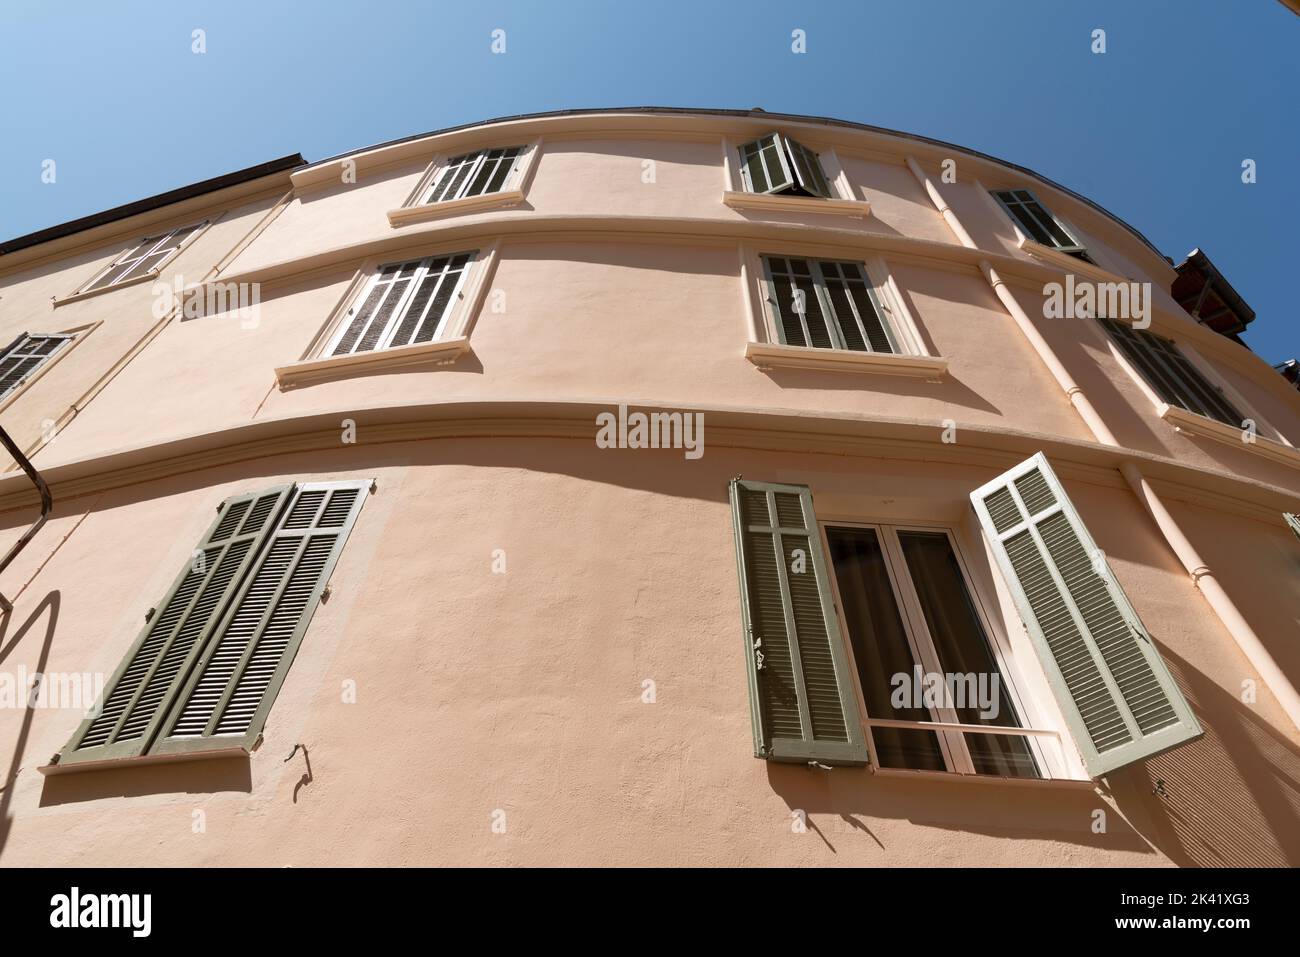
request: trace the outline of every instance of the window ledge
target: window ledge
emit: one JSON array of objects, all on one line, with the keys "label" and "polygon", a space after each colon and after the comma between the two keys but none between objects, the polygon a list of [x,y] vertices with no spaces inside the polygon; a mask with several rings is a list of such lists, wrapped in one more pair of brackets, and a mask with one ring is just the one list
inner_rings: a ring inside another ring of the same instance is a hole
[{"label": "window ledge", "polygon": [[751,341],[746,346],[745,357],[763,371],[776,367],[898,375],[937,380],[946,374],[949,359],[940,357],[861,352],[755,342]]},{"label": "window ledge", "polygon": [[970,784],[1038,788],[1049,788],[1092,791],[1097,789],[1096,781],[1086,778],[1022,778],[994,775],[957,773],[948,771],[916,770],[888,768],[880,768],[873,765],[869,768],[875,776],[887,778],[907,779],[966,783]]},{"label": "window ledge", "polygon": [[274,369],[280,391],[360,373],[394,370],[408,366],[424,364],[450,365],[470,349],[467,336],[456,337],[394,348],[304,360]]},{"label": "window ledge", "polygon": [[38,767],[37,771],[44,777],[94,771],[132,768],[149,765],[171,764],[204,760],[249,758],[251,752],[243,746],[215,747],[182,752],[145,754],[99,760],[76,761],[65,763],[54,763]]},{"label": "window ledge", "polygon": [[1125,278],[1113,273],[1093,263],[1086,262],[1074,256],[1051,247],[1046,246],[1026,237],[1019,244],[1019,248],[1030,255],[1079,274],[1085,275],[1095,280],[1103,282],[1130,282]]},{"label": "window ledge", "polygon": [[524,201],[524,195],[520,188],[493,193],[434,203],[427,203],[390,210],[386,214],[391,226],[397,227],[414,223],[430,221],[459,214],[482,211],[518,205]]},{"label": "window ledge", "polygon": [[127,280],[92,290],[74,293],[64,297],[56,297],[51,301],[54,308],[70,303],[92,298],[109,292],[148,282],[155,281],[160,274],[158,269],[152,269],[145,273]]},{"label": "window ledge", "polygon": [[866,218],[870,215],[871,207],[867,201],[757,193],[730,190],[723,193],[723,203],[729,207],[739,209],[755,209],[769,211],[800,211]]},{"label": "window ledge", "polygon": [[1243,441],[1244,430],[1230,426],[1200,414],[1187,411],[1179,407],[1162,404],[1160,408],[1160,417],[1180,431],[1207,438],[1250,451],[1269,459],[1291,466],[1300,467],[1300,450],[1257,434],[1252,442]]}]

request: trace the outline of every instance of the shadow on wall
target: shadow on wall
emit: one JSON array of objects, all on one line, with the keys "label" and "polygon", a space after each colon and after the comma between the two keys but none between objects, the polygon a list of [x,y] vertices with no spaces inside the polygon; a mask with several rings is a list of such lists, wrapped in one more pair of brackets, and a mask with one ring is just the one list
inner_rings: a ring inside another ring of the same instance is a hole
[{"label": "shadow on wall", "polygon": [[[7,644],[4,640],[11,623],[12,612],[4,612],[0,619],[0,665],[4,662],[48,610],[48,621],[45,628],[45,633],[35,665],[31,670],[33,674],[44,673],[56,630],[62,593],[54,589],[46,595],[23,624],[15,632]],[[19,732],[13,744],[0,792],[0,854],[7,843],[11,824],[9,809],[13,793],[13,784],[20,770],[20,763],[27,746],[34,716],[34,708],[28,706],[24,710]]]},{"label": "shadow on wall", "polygon": [[[1300,750],[1262,721],[1251,709],[1166,649],[1163,656],[1195,712],[1215,716],[1202,738],[1108,777],[1117,815],[1099,795],[1090,791],[874,775],[858,770],[811,771],[799,765],[768,764],[767,775],[773,789],[793,812],[837,815],[848,825],[841,832],[863,831],[880,850],[879,864],[889,864],[894,851],[907,856],[908,848],[889,849],[861,818],[903,819],[915,825],[1014,840],[1065,842],[1098,849],[1148,853],[1156,865],[1160,854],[1181,867],[1284,867],[1300,865]],[[809,819],[806,825],[836,854],[838,838]],[[952,854],[934,864],[956,863],[975,852],[950,843]],[[1092,833],[1095,810],[1106,809],[1107,833]],[[1016,863],[973,860],[965,863]]]},{"label": "shadow on wall", "polygon": [[[1203,719],[1204,737],[1115,775],[1111,783],[1118,806],[1158,849],[1179,865],[1225,867],[1279,867],[1300,865],[1300,750],[1257,716],[1253,709],[1162,646],[1162,656],[1196,714],[1213,716],[1213,726]],[[1154,793],[1157,781],[1162,782],[1163,795]]]},{"label": "shadow on wall", "polygon": [[[1012,841],[1035,841],[1058,845],[1063,842],[1112,851],[1154,854],[1142,834],[1114,815],[1099,795],[1089,790],[1034,785],[1018,786],[998,782],[881,775],[858,769],[812,770],[796,765],[769,763],[767,772],[770,785],[791,809],[813,814],[836,814],[848,825],[842,832],[863,831],[878,847],[880,855],[863,863],[879,865],[988,865],[1025,863],[1017,859],[989,860],[979,850],[964,847],[951,837],[943,837],[944,856],[928,862],[917,859],[916,847],[887,847],[861,818],[884,818],[909,821],[912,825]],[[1110,820],[1106,833],[1092,833],[1095,810],[1106,809]],[[832,853],[839,853],[834,836],[815,826],[810,817],[806,826],[820,836]]]}]

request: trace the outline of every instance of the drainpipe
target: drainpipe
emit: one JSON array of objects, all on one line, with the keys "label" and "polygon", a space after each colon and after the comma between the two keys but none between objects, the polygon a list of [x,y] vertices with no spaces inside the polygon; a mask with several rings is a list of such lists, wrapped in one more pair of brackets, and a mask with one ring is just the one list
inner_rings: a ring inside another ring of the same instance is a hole
[{"label": "drainpipe", "polygon": [[[41,514],[14,544],[0,562],[0,574],[4,571],[44,524],[52,508],[52,495],[45,481],[5,430],[0,426],[0,442],[31,480],[41,496]],[[7,613],[12,612],[14,606],[4,595],[0,593],[0,609]]]},{"label": "drainpipe", "polygon": [[[1137,465],[1132,460],[1120,462],[1120,472],[1151,518],[1195,585],[1248,660],[1270,689],[1294,725],[1300,729],[1300,695],[1182,531]],[[987,261],[982,261],[979,268],[1001,302],[1099,443],[1116,448],[1122,448],[1081,388],[1073,379],[998,274]],[[937,186],[910,155],[906,163],[960,243],[967,248],[978,248],[942,196]]]}]

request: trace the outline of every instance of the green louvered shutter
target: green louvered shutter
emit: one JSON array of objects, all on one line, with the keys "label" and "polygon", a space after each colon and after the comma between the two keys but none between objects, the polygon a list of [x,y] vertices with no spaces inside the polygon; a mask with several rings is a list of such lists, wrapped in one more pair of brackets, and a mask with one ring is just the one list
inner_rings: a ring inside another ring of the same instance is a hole
[{"label": "green louvered shutter", "polygon": [[292,489],[285,485],[254,494],[233,497],[224,502],[214,522],[115,673],[98,708],[87,717],[60,756],[60,764],[115,758],[144,753],[158,732],[161,720],[190,672],[223,611],[259,553],[266,537],[275,526]]},{"label": "green louvered shutter", "polygon": [[821,546],[808,487],[736,480],[731,483],[730,490],[740,581],[756,756],[779,761],[864,765],[868,760],[846,656],[830,592],[828,569]]},{"label": "green louvered shutter", "polygon": [[368,491],[369,482],[302,483],[272,534],[260,558],[222,620],[201,661],[175,703],[168,718],[166,735],[154,750],[163,753],[241,746],[251,748],[262,728]]},{"label": "green louvered shutter", "polygon": [[776,193],[790,188],[794,182],[781,137],[775,132],[740,147],[742,179],[747,190],[756,193]]},{"label": "green louvered shutter", "polygon": [[788,147],[794,173],[800,186],[813,195],[829,199],[832,195],[831,188],[825,176],[818,154],[794,140],[786,138],[785,142]]},{"label": "green louvered shutter", "polygon": [[1200,736],[1202,731],[1138,617],[1041,452],[971,494],[973,505],[1029,632],[1091,776],[1095,778]]}]

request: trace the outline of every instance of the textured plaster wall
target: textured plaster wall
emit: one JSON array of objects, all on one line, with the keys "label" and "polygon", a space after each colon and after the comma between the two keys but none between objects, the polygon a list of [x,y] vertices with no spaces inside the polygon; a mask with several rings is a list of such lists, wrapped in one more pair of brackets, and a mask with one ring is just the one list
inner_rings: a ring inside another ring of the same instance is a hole
[{"label": "textured plaster wall", "polygon": [[[1150,537],[1132,534],[1145,519],[1124,490],[1071,483],[1070,492],[1211,734],[1165,758],[1166,798],[1153,796],[1150,771],[1134,767],[1112,776],[1108,798],[1084,789],[806,770],[753,759],[726,479],[734,474],[811,482],[819,513],[837,520],[960,515],[967,490],[992,474],[858,458],[714,452],[690,463],[677,451],[607,451],[581,441],[430,441],[275,459],[107,493],[97,501],[70,501],[18,577],[30,579],[5,627],[6,669],[112,669],[223,496],[289,479],[375,477],[379,490],[368,499],[267,725],[265,744],[250,759],[41,777],[34,769],[65,743],[81,715],[62,710],[0,711],[13,783],[0,794],[5,864],[407,864],[434,863],[1280,864],[1300,861],[1292,793],[1300,781],[1297,738],[1266,691],[1246,706],[1233,694],[1245,665],[1173,561]],[[1300,615],[1294,588],[1279,607],[1260,610],[1260,624],[1276,628]],[[975,545],[961,538],[984,595],[993,589]],[[493,549],[506,552],[506,574],[491,573]],[[298,742],[310,751],[311,781],[302,755],[283,761]],[[794,810],[807,812],[808,833],[791,831]],[[1097,808],[1108,814],[1105,835],[1090,828]],[[1014,666],[1032,684],[1033,659],[1018,658]],[[641,702],[644,679],[655,681],[656,703]],[[506,813],[507,832],[492,834],[492,814]],[[342,687],[355,680],[358,701],[344,705]],[[206,831],[194,833],[194,811],[202,811]]]}]

